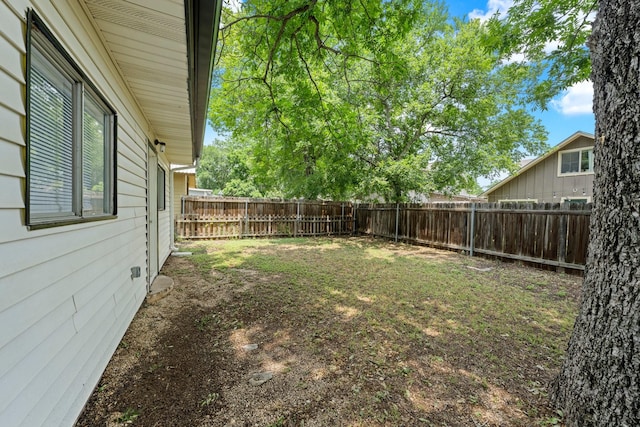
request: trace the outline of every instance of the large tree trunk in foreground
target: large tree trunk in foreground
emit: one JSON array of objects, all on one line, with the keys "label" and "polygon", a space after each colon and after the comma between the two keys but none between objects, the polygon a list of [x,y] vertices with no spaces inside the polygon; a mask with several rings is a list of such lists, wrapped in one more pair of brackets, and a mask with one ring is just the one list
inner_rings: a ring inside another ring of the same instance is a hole
[{"label": "large tree trunk in foreground", "polygon": [[596,127],[594,203],[591,220],[591,236],[583,289],[583,300],[561,372],[551,390],[552,400],[563,410],[567,426],[640,426],[640,63],[640,0],[601,0],[591,40],[592,73]]}]

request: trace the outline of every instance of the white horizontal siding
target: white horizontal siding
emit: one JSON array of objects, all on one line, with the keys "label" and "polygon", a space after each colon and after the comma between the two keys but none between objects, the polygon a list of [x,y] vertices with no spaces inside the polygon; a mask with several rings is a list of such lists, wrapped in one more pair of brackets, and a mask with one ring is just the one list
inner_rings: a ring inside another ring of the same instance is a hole
[{"label": "white horizontal siding", "polygon": [[0,175],[0,193],[0,209],[23,208],[24,206],[24,202],[22,192],[22,179],[12,176]]},{"label": "white horizontal siding", "polygon": [[[25,144],[24,140],[25,136],[22,124],[23,123],[24,115],[11,110],[2,104],[0,96],[0,122],[2,125],[0,135],[0,141],[5,141],[24,146]],[[1,69],[0,73],[2,73]]]},{"label": "white horizontal siding", "polygon": [[[10,110],[24,115],[25,111],[24,97],[22,91],[24,84],[23,82],[16,80],[16,78],[8,73],[3,68],[0,72],[0,88],[2,88],[2,97],[0,102],[0,106],[3,106]],[[9,52],[0,51],[0,54],[5,55],[16,51],[14,48],[5,43],[5,47],[9,46],[10,48]],[[18,59],[23,57],[20,55],[8,55],[11,56],[17,56]]]},{"label": "white horizontal siding", "polygon": [[24,76],[20,61],[24,53],[21,51],[4,36],[0,36],[0,52],[4,55],[6,55],[5,60],[3,63],[8,65],[2,67],[7,76],[15,80],[19,83],[24,83]]},{"label": "white horizontal siding", "polygon": [[[84,336],[83,351],[74,353],[74,357],[66,360],[62,356],[60,362],[64,367],[37,403],[37,407],[44,410],[32,411],[22,423],[26,425],[42,425],[45,421],[49,425],[58,425],[57,420],[52,419],[52,413],[61,400],[72,400],[79,389],[90,393],[99,379],[99,375],[95,375],[96,367],[96,361],[103,359],[106,364],[110,358],[104,359],[105,342],[117,345],[117,341],[113,342],[116,336],[121,337],[114,326],[117,324],[118,317],[116,313],[116,306],[115,299],[112,295],[101,304],[96,304],[90,308],[93,317],[101,323],[94,322],[81,330]],[[129,276],[122,274],[114,283],[121,283],[121,287],[130,289],[131,299],[138,303],[130,306],[129,313],[134,312],[141,301],[136,301],[136,294],[130,284]],[[105,334],[101,334],[99,330],[104,323],[112,326]],[[90,383],[85,376],[91,377],[92,373],[94,377]],[[83,372],[85,375],[78,376],[77,372]],[[126,315],[126,319],[130,321],[130,317]],[[63,391],[62,396],[59,391]]]},{"label": "white horizontal siding", "polygon": [[13,45],[17,51],[25,51],[24,43],[19,42],[22,38],[22,28],[21,11],[26,9],[14,9],[17,4],[12,7],[9,3],[0,2],[0,38],[2,38]]},{"label": "white horizontal siding", "polygon": [[[1,90],[0,103],[0,211],[4,209],[20,209],[24,208],[23,190],[24,172],[23,150],[24,146],[24,133],[23,126],[25,114],[25,105],[22,91],[25,81],[23,67],[23,61],[25,49],[23,39],[23,24],[14,5],[0,2],[0,64],[0,86]],[[0,259],[0,276],[3,269],[3,261]]]},{"label": "white horizontal siding", "polygon": [[[57,326],[53,333],[47,337],[36,349],[40,351],[32,351],[7,373],[2,379],[5,384],[12,384],[12,388],[7,387],[0,390],[0,413],[14,413],[19,417],[21,412],[23,417],[32,409],[23,405],[14,405],[14,401],[25,394],[25,401],[27,396],[33,393],[33,389],[40,383],[49,385],[43,375],[45,371],[56,372],[49,365],[52,357],[60,353],[73,342],[73,338],[77,335],[71,319],[67,318],[63,323]],[[17,419],[10,419],[6,425],[13,425]],[[67,302],[67,305],[73,306],[72,302]]]},{"label": "white horizontal siding", "polygon": [[[100,310],[95,313],[95,321],[88,326],[75,334],[72,339],[64,343],[63,348],[57,352],[49,352],[45,367],[26,385],[12,402],[7,411],[12,415],[19,425],[28,426],[41,426],[47,420],[52,409],[50,401],[59,397],[59,390],[67,388],[68,383],[73,381],[83,363],[93,352],[96,345],[104,345],[103,340],[109,342],[109,337],[113,334],[112,325],[114,324],[113,299],[106,300]],[[75,396],[80,390],[72,390],[71,394]]]},{"label": "white horizontal siding", "polygon": [[[72,425],[146,294],[146,162],[147,140],[153,140],[149,125],[91,24],[77,1],[37,0],[0,0],[0,152],[0,426]],[[24,223],[25,131],[25,18],[28,7],[33,7],[74,60],[118,114],[117,169],[118,214],[117,219],[29,231]],[[141,278],[132,279],[130,269],[134,266],[141,266]]]},{"label": "white horizontal siding", "polygon": [[0,169],[3,175],[24,178],[25,174],[24,168],[22,162],[15,162],[15,159],[22,157],[23,147],[17,144],[4,143],[0,145]]},{"label": "white horizontal siding", "polygon": [[23,18],[26,12],[27,8],[31,6],[30,0],[2,0],[3,5],[12,12],[15,17],[19,18]]},{"label": "white horizontal siding", "polygon": [[[84,308],[100,299],[107,299],[110,287],[103,284],[111,283],[122,274],[129,276],[131,267],[138,266],[144,269],[145,259],[140,252],[139,247],[137,252],[130,251],[127,246],[129,239],[124,236],[119,236],[104,242],[105,250],[99,252],[100,258],[92,260],[79,256],[72,258],[82,266],[76,269],[70,269],[67,263],[67,273],[61,272],[60,264],[70,256],[59,258],[54,262],[43,264],[44,274],[41,269],[29,269],[8,279],[4,279],[0,282],[6,291],[6,296],[19,301],[0,312],[0,323],[8,329],[0,338],[0,358],[5,351],[16,352],[11,343],[39,323],[43,315],[42,311],[28,310],[32,306],[40,307],[45,310],[63,303],[69,299],[74,303],[73,318],[78,330],[85,324],[90,315]],[[62,276],[45,288],[38,288],[37,284],[45,274],[49,265],[54,276]],[[130,286],[144,288],[145,282],[140,278],[131,281]],[[92,248],[80,252],[84,254],[98,251]],[[20,289],[20,283],[27,284],[25,291]]]},{"label": "white horizontal siding", "polygon": [[[133,231],[133,222],[123,218],[118,221],[110,220],[90,223],[79,229],[74,225],[57,227],[58,233],[35,236],[6,244],[0,245],[0,252],[3,256],[2,261],[4,268],[0,271],[8,273],[3,276],[10,278],[13,275],[25,271],[31,271],[35,268],[39,268],[43,264],[49,264],[48,268],[52,268],[47,275],[48,280],[57,278],[56,267],[52,262],[59,260],[63,263],[59,268],[62,274],[69,274],[69,265],[65,262],[65,257],[74,258],[81,256],[80,251],[85,252],[88,259],[83,258],[82,262],[99,258],[101,253],[107,250],[108,246],[103,247],[99,246],[103,241],[108,244],[110,237]],[[8,300],[0,301],[0,309],[6,308],[12,301],[16,301],[17,295],[9,293]],[[41,277],[40,271],[25,279]],[[74,235],[74,241],[69,241],[69,233]],[[96,250],[89,252],[92,247]]]},{"label": "white horizontal siding", "polygon": [[43,312],[37,322],[17,336],[13,341],[0,350],[0,378],[5,378],[8,372],[12,370],[22,361],[47,339],[55,333],[65,321],[69,321],[72,317],[75,310],[72,300],[68,299],[48,312]]},{"label": "white horizontal siding", "polygon": [[[86,396],[91,393],[98,382],[100,378],[102,369],[108,363],[110,356],[100,351],[98,347],[93,355],[88,359],[89,363],[85,364],[82,371],[76,377],[75,381],[68,386],[67,390],[76,390],[82,388],[83,393],[79,393],[77,397],[73,400],[73,393],[67,392],[62,394],[58,403],[47,419],[55,425],[72,425],[76,420],[79,414],[75,408],[79,408],[83,407],[86,401]],[[120,293],[115,296],[117,304],[116,321],[112,330],[115,331],[125,331],[133,318],[127,315],[135,312],[146,295],[146,289],[142,289],[133,294],[132,298],[128,292],[124,303],[118,304]],[[108,348],[115,348],[122,339],[123,334],[116,334],[108,344]],[[84,378],[84,382],[80,383]]]}]

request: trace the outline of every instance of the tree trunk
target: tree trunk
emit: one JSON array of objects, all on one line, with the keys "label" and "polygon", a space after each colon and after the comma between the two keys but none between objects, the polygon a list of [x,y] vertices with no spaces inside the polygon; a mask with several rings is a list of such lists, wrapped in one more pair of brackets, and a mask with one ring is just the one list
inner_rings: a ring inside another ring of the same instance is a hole
[{"label": "tree trunk", "polygon": [[568,426],[640,426],[640,60],[640,0],[600,0],[598,13],[590,42],[596,123],[594,203],[591,219],[589,251],[583,286],[582,303],[561,371],[552,387],[551,398],[564,412],[565,421]]}]

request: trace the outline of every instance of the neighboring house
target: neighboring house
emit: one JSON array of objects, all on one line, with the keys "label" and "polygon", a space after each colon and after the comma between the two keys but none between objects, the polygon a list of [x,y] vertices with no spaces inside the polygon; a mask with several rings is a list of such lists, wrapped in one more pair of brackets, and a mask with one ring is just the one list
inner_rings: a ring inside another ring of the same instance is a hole
[{"label": "neighboring house", "polygon": [[564,202],[579,203],[591,203],[593,193],[593,157],[594,135],[579,131],[570,136],[544,155],[528,163],[517,172],[488,189],[482,196],[487,197],[489,202],[515,202],[526,201],[538,203],[560,203]]},{"label": "neighboring house", "polygon": [[201,153],[221,1],[175,0],[0,0],[0,426],[72,426],[167,257],[172,247],[169,163],[191,165]]},{"label": "neighboring house", "polygon": [[196,188],[196,168],[174,168],[173,170],[173,206],[174,218],[178,218],[180,216],[182,209],[182,197],[190,194],[190,189]]}]

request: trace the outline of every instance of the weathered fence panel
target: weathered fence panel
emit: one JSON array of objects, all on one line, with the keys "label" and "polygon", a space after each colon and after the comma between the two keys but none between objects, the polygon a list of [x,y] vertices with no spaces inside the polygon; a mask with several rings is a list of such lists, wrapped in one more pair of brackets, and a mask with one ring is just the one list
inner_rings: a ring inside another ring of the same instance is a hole
[{"label": "weathered fence panel", "polygon": [[176,220],[176,232],[179,237],[189,239],[219,239],[230,238],[340,235],[357,233],[411,243],[464,251],[472,255],[477,254],[557,267],[584,270],[587,254],[591,205],[529,204],[480,204],[440,203],[419,205],[413,204],[353,204],[346,202],[260,200],[254,199],[226,199],[186,196],[182,200],[182,213]]},{"label": "weathered fence panel", "polygon": [[213,239],[259,237],[313,236],[351,234],[354,232],[354,213],[353,204],[346,202],[336,202],[254,199],[223,199],[207,197],[183,196],[181,202],[181,213],[176,219],[175,231],[179,238],[192,239]]},{"label": "weathered fence panel", "polygon": [[356,205],[357,233],[445,248],[539,264],[582,270],[586,261],[591,205],[529,204],[474,204],[440,203],[420,205]]}]

